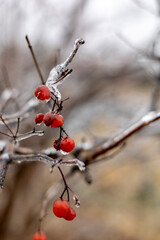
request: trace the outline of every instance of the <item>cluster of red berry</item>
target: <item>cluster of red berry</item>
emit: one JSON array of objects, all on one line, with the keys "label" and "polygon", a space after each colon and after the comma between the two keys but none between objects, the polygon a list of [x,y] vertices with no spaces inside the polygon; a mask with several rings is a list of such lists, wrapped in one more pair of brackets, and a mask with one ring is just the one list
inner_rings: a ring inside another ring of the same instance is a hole
[{"label": "cluster of red berry", "polygon": [[[64,123],[64,119],[62,115],[59,114],[59,113],[62,109],[62,108],[61,104],[59,104],[57,99],[55,98],[54,100],[51,96],[51,94],[47,86],[43,85],[41,85],[37,87],[35,91],[35,95],[37,98],[38,99],[42,101],[49,101],[51,98],[54,102],[53,107],[51,112],[46,113],[45,115],[42,113],[37,114],[35,118],[35,122],[38,126],[39,125],[43,122],[47,127],[49,126],[52,128],[60,128],[60,133],[63,132],[67,135],[66,136],[65,138],[62,138],[62,134],[61,133],[59,139],[55,140],[53,144],[53,146],[57,151],[61,150],[68,153],[69,152],[70,152],[74,149],[75,145],[74,140],[68,136],[62,127]],[[55,106],[57,106],[57,108],[55,111]]]},{"label": "cluster of red berry", "polygon": [[[60,114],[62,110],[62,100],[60,104],[58,100],[54,95],[52,96],[53,93],[51,93],[48,87],[44,85],[41,85],[36,88],[35,93],[35,97],[38,99],[42,101],[48,101],[51,99],[53,100],[53,104],[52,111],[45,114],[41,113],[37,114],[35,118],[35,122],[38,126],[39,125],[43,122],[47,127],[55,128],[59,128],[60,130],[59,138],[54,141],[53,146],[57,151],[62,150],[62,151],[67,153],[71,152],[74,148],[75,144],[73,139],[69,137],[65,130],[63,129],[64,119],[62,115]],[[53,205],[53,212],[56,216],[60,218],[64,218],[65,220],[69,221],[73,220],[76,216],[76,212],[75,211],[70,205],[69,201],[65,200],[64,201],[62,197],[64,193],[68,187],[65,182],[65,190],[60,198],[61,199],[56,200]],[[47,240],[47,239],[46,235],[42,232],[36,232],[33,237],[33,240]],[[67,136],[63,137],[63,132]],[[69,200],[69,194],[68,196],[68,200]]]},{"label": "cluster of red berry", "polygon": [[69,221],[73,220],[76,216],[76,212],[75,211],[70,205],[69,201],[61,199],[59,199],[55,201],[53,205],[53,212],[55,215],[56,216],[60,218],[64,218],[64,219]]}]

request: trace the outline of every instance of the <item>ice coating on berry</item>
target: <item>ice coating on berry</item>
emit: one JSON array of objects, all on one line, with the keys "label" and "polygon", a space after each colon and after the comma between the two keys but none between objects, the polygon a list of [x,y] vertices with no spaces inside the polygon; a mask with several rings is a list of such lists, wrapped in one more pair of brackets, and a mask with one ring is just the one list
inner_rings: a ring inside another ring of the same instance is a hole
[{"label": "ice coating on berry", "polygon": [[36,115],[35,119],[35,123],[38,125],[40,125],[42,123],[44,116],[44,114],[40,113]]},{"label": "ice coating on berry", "polygon": [[46,235],[42,232],[36,232],[33,237],[33,240],[47,240],[47,239]]},{"label": "ice coating on berry", "polygon": [[55,114],[54,117],[53,123],[51,124],[51,128],[55,127],[54,128],[60,127],[64,124],[64,120],[63,116],[59,114]]},{"label": "ice coating on berry", "polygon": [[50,126],[53,122],[54,118],[54,114],[50,113],[46,113],[43,119],[43,121],[46,126]]},{"label": "ice coating on berry", "polygon": [[51,97],[51,95],[48,87],[44,85],[41,85],[37,87],[35,91],[35,97],[36,97],[40,100],[44,101],[45,100],[49,100]]},{"label": "ice coating on berry", "polygon": [[59,199],[55,201],[53,205],[53,212],[55,215],[56,216],[60,218],[63,218],[67,216],[67,215],[70,211],[70,205],[68,201],[67,200]]},{"label": "ice coating on berry", "polygon": [[75,145],[74,140],[71,138],[69,137],[67,137],[61,140],[61,142],[60,147],[62,151],[66,152],[70,152],[74,149]]},{"label": "ice coating on berry", "polygon": [[70,154],[68,153],[70,152],[66,152],[62,150],[60,150],[60,153],[65,156],[66,155]]}]

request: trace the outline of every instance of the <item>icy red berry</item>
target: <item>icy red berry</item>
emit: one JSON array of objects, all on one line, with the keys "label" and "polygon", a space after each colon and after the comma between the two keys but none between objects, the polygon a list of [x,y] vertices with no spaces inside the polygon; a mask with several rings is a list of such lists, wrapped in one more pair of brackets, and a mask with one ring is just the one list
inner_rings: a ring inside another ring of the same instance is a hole
[{"label": "icy red berry", "polygon": [[40,125],[42,123],[44,116],[44,114],[40,113],[36,115],[35,119],[35,123],[38,125]]},{"label": "icy red berry", "polygon": [[61,140],[60,149],[64,151],[65,152],[70,152],[74,149],[75,145],[74,140],[71,138],[69,137],[67,137]]},{"label": "icy red berry", "polygon": [[42,232],[36,232],[33,237],[33,240],[47,240],[47,239],[46,235]]},{"label": "icy red berry", "polygon": [[65,220],[70,221],[71,221],[76,217],[76,213],[74,209],[72,208],[70,208],[70,211],[65,218]]},{"label": "icy red berry", "polygon": [[39,98],[38,99],[43,101],[44,100],[49,100],[51,97],[50,91],[49,91],[48,87],[44,85],[41,85],[37,87],[35,91],[35,97]]},{"label": "icy red berry", "polygon": [[60,149],[60,143],[61,143],[60,139],[58,139],[54,141],[53,146],[58,152]]},{"label": "icy red berry", "polygon": [[54,117],[53,123],[51,124],[51,128],[54,128],[52,127],[56,128],[62,126],[64,124],[64,120],[63,116],[59,114],[55,114]]},{"label": "icy red berry", "polygon": [[53,205],[53,212],[55,215],[56,216],[60,218],[65,218],[70,212],[70,205],[68,201],[67,200],[59,199],[55,201]]},{"label": "icy red berry", "polygon": [[50,113],[46,113],[43,119],[44,124],[47,126],[49,126],[53,123],[54,119],[54,114]]}]

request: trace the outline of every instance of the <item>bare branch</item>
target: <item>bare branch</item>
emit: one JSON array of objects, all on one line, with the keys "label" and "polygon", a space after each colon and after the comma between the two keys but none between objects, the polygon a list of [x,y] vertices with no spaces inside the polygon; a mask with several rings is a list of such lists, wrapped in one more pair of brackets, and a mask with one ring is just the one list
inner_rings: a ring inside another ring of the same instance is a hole
[{"label": "bare branch", "polygon": [[4,153],[4,154],[1,155],[0,160],[0,186],[2,189],[3,185],[7,171],[8,167],[8,164],[10,161],[9,155]]},{"label": "bare branch", "polygon": [[45,84],[45,82],[41,72],[36,58],[32,47],[29,40],[28,36],[26,34],[26,37],[25,37],[29,48],[32,55],[32,57],[34,61],[34,63],[36,67],[38,73],[41,80],[42,84]]}]

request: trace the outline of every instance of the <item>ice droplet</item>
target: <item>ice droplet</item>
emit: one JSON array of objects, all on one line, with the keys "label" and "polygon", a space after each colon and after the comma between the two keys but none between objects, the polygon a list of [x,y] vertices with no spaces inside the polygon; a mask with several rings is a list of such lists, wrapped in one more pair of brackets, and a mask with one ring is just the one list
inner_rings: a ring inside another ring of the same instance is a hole
[{"label": "ice droplet", "polygon": [[44,132],[42,130],[40,133],[39,131],[37,135],[39,136],[43,136],[44,134]]},{"label": "ice droplet", "polygon": [[77,161],[76,165],[79,167],[80,171],[85,171],[85,166],[84,162],[81,161],[77,159]]},{"label": "ice droplet", "polygon": [[80,202],[79,200],[76,204],[75,202],[75,207],[78,208],[80,207]]},{"label": "ice droplet", "polygon": [[65,155],[69,154],[69,153],[62,150],[60,150],[61,154]]}]

